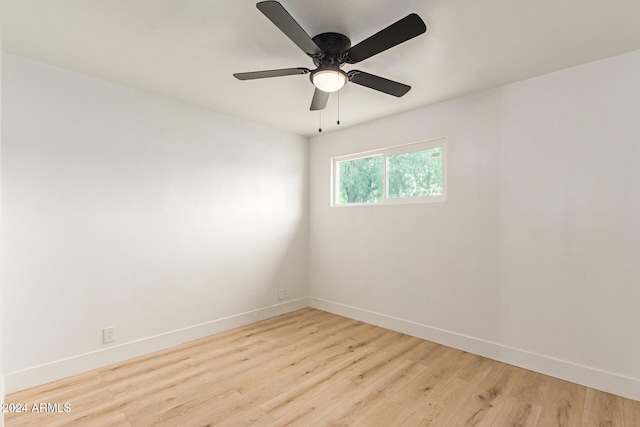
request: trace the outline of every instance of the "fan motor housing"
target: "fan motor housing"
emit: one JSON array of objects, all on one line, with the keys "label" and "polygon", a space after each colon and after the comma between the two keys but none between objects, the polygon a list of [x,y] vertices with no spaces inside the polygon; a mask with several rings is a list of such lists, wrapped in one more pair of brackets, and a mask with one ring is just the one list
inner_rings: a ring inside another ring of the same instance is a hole
[{"label": "fan motor housing", "polygon": [[323,52],[324,54],[322,58],[313,58],[313,61],[316,66],[327,65],[334,65],[341,66],[344,62],[343,53],[351,47],[351,42],[349,38],[343,34],[331,32],[317,34],[312,39]]}]

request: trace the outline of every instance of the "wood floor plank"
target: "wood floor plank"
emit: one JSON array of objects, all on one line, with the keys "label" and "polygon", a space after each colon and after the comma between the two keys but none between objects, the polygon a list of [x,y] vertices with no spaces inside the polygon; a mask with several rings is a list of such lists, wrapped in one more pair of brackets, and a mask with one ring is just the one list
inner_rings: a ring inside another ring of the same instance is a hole
[{"label": "wood floor plank", "polygon": [[543,398],[542,409],[538,423],[539,426],[562,427],[578,427],[582,426],[582,419],[585,402],[586,387],[581,386],[554,378],[550,377],[546,377],[546,382],[543,388]]},{"label": "wood floor plank", "polygon": [[624,417],[625,427],[631,427],[640,426],[640,401],[635,401],[628,399],[624,399]]},{"label": "wood floor plank", "polygon": [[584,411],[582,419],[583,426],[624,426],[624,403],[621,397],[590,388],[587,388],[586,393]]},{"label": "wood floor plank", "polygon": [[48,422],[40,424],[31,424],[35,426],[60,427],[131,427],[131,424],[124,414],[108,412],[97,414],[94,410],[90,413],[87,413],[86,416],[80,416],[76,418],[71,418],[63,420]]},{"label": "wood floor plank", "polygon": [[485,377],[495,368],[500,364],[500,363],[484,357],[476,355],[471,355],[470,360],[458,371],[456,375],[463,380],[476,384],[480,384]]},{"label": "wood floor plank", "polygon": [[350,381],[342,378],[338,378],[329,382],[323,383],[320,390],[308,398],[288,407],[286,411],[282,411],[280,415],[276,418],[274,425],[279,426],[311,426],[328,417],[336,407],[338,407],[358,388]]},{"label": "wood floor plank", "polygon": [[341,321],[332,327],[329,333],[333,335],[338,335],[342,337],[349,338],[353,340],[357,340],[363,338],[368,333],[378,334],[376,327],[359,321],[338,316],[335,317]]},{"label": "wood floor plank", "polygon": [[400,346],[391,352],[374,352],[367,362],[348,367],[348,369],[353,372],[352,381],[357,384],[365,383],[380,375],[381,372],[386,372],[393,363],[388,363],[393,360],[397,362],[407,362],[409,361],[401,357],[406,350],[407,349]]},{"label": "wood floor plank", "polygon": [[265,426],[272,426],[274,422],[273,418],[259,408],[258,407],[250,406],[249,408],[243,407],[237,407],[232,410],[225,413],[224,417],[219,421],[208,425],[219,427],[235,427],[250,426],[254,427]]},{"label": "wood floor plank", "polygon": [[239,393],[233,389],[215,390],[208,390],[205,384],[193,384],[193,391],[187,392],[169,393],[165,395],[165,399],[157,400],[143,408],[138,410],[135,414],[128,415],[133,425],[173,426],[180,425],[183,420],[188,419],[191,425],[216,425],[233,415],[238,415],[238,408],[244,408],[248,406]]},{"label": "wood floor plank", "polygon": [[436,363],[444,354],[448,354],[452,349],[448,347],[428,341],[421,340],[420,345],[412,351],[407,354],[407,357],[411,360],[426,366]]},{"label": "wood floor plank", "polygon": [[499,364],[494,367],[480,384],[476,388],[460,410],[455,416],[455,422],[450,425],[469,426],[492,426],[498,414],[523,372],[522,369],[507,365]]},{"label": "wood floor plank", "polygon": [[160,381],[161,385],[136,389],[116,396],[114,407],[125,414],[132,423],[139,419],[143,419],[149,414],[160,413],[171,409],[182,403],[196,397],[200,390],[207,390],[207,393],[216,393],[217,389],[213,384],[213,377],[210,372],[191,367],[191,371],[186,371],[178,377],[169,377]]},{"label": "wood floor plank", "polygon": [[[68,404],[75,415],[84,411],[93,411],[95,407],[106,402],[113,402],[113,397],[109,390],[106,390],[98,372],[92,370],[91,372],[70,377],[61,381],[47,384],[30,390],[34,392],[30,395],[28,390],[10,395],[13,402],[27,403],[32,408],[33,404],[46,403],[57,403],[61,406]],[[28,425],[43,425],[52,424],[62,418],[67,418],[67,414],[55,412],[37,412],[31,411],[27,413],[9,413],[5,414],[7,426],[19,421]]]},{"label": "wood floor plank", "polygon": [[[362,415],[354,420],[356,425],[371,425],[367,423],[373,422],[372,414],[378,413],[383,414],[382,407],[387,407],[399,416],[409,415],[413,412],[406,407],[393,401],[389,396],[396,396],[400,394],[414,378],[428,368],[416,362],[406,361],[406,367],[393,372],[381,383],[372,383],[369,389],[368,396],[364,404],[359,406],[359,410],[363,411]],[[382,378],[382,375],[376,375],[375,378]],[[394,420],[399,424],[401,420]]]},{"label": "wood floor plank", "polygon": [[48,383],[25,390],[10,394],[13,402],[25,402],[29,401],[33,402],[49,398],[64,399],[83,394],[94,389],[100,388],[102,384],[102,378],[98,371],[91,371],[65,378],[58,381]]},{"label": "wood floor plank", "polygon": [[183,373],[194,372],[194,367],[186,361],[181,361],[170,364],[159,366],[155,369],[142,368],[138,371],[131,372],[129,375],[125,376],[120,375],[120,371],[117,375],[109,375],[109,372],[102,372],[103,382],[111,393],[115,396],[142,388],[153,388],[154,384],[158,384],[158,378],[180,378]]},{"label": "wood floor plank", "polygon": [[640,427],[640,403],[518,368],[438,344],[318,310],[307,308],[78,375],[6,396],[6,403],[29,402],[70,403],[72,412],[6,413],[6,427],[27,426],[133,427],[148,426],[322,426],[333,425],[356,426],[513,426],[562,427],[606,425],[628,427]]},{"label": "wood floor plank", "polygon": [[[330,370],[337,371],[348,360],[355,360],[359,354],[351,350],[352,342],[348,340],[335,340],[328,345],[325,341],[323,346],[309,346],[306,351],[299,354],[293,359],[289,359],[268,369],[261,370],[258,375],[253,375],[241,381],[234,381],[235,388],[252,402],[260,405],[270,400],[274,394],[280,396],[289,394],[293,384],[305,384],[310,378],[314,378],[318,374]],[[335,357],[336,355],[349,356],[354,357]]]},{"label": "wood floor plank", "polygon": [[[253,391],[256,398],[259,394],[259,389],[267,389],[267,393],[275,393],[297,377],[302,379],[317,368],[317,363],[306,358],[312,354],[307,350],[303,350],[297,342],[288,346],[279,345],[276,352],[265,358],[269,353],[264,354],[257,358],[245,360],[230,367],[225,368],[224,376],[218,378],[224,378],[224,383],[233,387],[242,392]],[[297,347],[301,352],[294,351]]]},{"label": "wood floor plank", "polygon": [[379,354],[372,348],[352,348],[348,351],[342,352],[339,357],[332,357],[332,363],[326,369],[298,387],[294,387],[290,393],[285,393],[277,398],[265,403],[262,407],[278,420],[276,425],[293,425],[308,426],[326,419],[334,413],[335,409],[344,404],[346,395],[351,400],[356,392],[360,389],[363,382],[368,382],[374,377],[368,376],[361,377],[358,385],[352,380],[357,376],[357,372],[365,371],[380,363],[380,358],[385,356]]},{"label": "wood floor plank", "polygon": [[390,398],[410,410],[414,410],[420,406],[428,399],[430,395],[446,385],[451,378],[465,365],[472,356],[471,354],[462,352],[454,349],[449,349],[446,353],[438,355],[439,363],[430,364],[406,385],[402,391]]},{"label": "wood floor plank", "polygon": [[529,403],[536,406],[542,407],[544,404],[548,387],[549,377],[531,371],[525,370],[515,387],[511,395],[515,398]]},{"label": "wood floor plank", "polygon": [[242,351],[225,355],[225,357],[219,357],[213,356],[209,358],[206,354],[200,355],[193,359],[194,366],[207,370],[213,374],[218,382],[223,384],[232,381],[238,381],[247,376],[250,376],[257,370],[284,357],[287,353],[282,350],[282,346],[266,343],[269,345],[254,347],[248,350],[243,348]]},{"label": "wood floor plank", "polygon": [[415,408],[410,418],[401,424],[402,427],[423,426],[446,426],[446,420],[451,420],[456,423],[456,415],[467,401],[477,386],[476,384],[470,383],[459,378],[452,376],[443,379],[432,389],[425,395],[425,398],[415,402]]},{"label": "wood floor plank", "polygon": [[[67,413],[46,414],[50,416],[33,422],[29,421],[28,418],[21,419],[14,424],[17,426],[72,426],[90,427],[94,425],[109,425],[117,420],[127,419],[122,412],[116,410],[115,399],[111,396],[104,396],[104,399],[97,402],[89,407],[78,408],[72,400],[71,405],[71,412]],[[13,420],[6,420],[6,426],[14,426]]]},{"label": "wood floor plank", "polygon": [[[344,353],[342,358],[334,358],[333,363],[326,368],[303,381],[293,385],[286,391],[275,396],[259,405],[277,420],[293,413],[295,415],[290,419],[300,419],[300,414],[296,413],[296,409],[305,406],[308,410],[313,411],[320,400],[325,401],[324,396],[332,396],[350,392],[357,387],[351,380],[351,375],[345,367],[363,362],[374,350],[368,349],[363,351]],[[320,393],[323,399],[316,399]],[[307,404],[308,400],[312,403]]]},{"label": "wood floor plank", "polygon": [[[61,400],[53,400],[57,398],[45,396],[38,398],[32,399],[28,402],[29,406],[40,403],[59,403],[64,411],[64,404],[68,404],[74,416],[92,415],[96,408],[108,402],[114,403],[114,399],[110,392],[104,389],[96,389],[84,394],[79,394],[68,397],[62,397]],[[62,418],[69,418],[69,414],[56,412],[32,412],[24,414],[9,413],[5,415],[7,426],[19,421],[25,425],[45,425],[54,424]]]},{"label": "wood floor plank", "polygon": [[536,427],[537,425],[542,407],[536,406],[526,401],[516,399],[512,397],[508,397],[497,417],[494,424],[495,426],[512,427]]},{"label": "wood floor plank", "polygon": [[378,406],[373,407],[366,412],[355,425],[366,426],[399,426],[407,420],[411,418],[412,412],[408,410],[403,406],[391,401],[382,400]]},{"label": "wood floor plank", "polygon": [[368,411],[374,408],[383,401],[386,388],[401,377],[402,373],[412,362],[407,361],[403,361],[395,364],[388,364],[382,368],[376,370],[376,375],[369,375],[357,378],[356,388],[342,404],[334,409],[326,418],[313,425],[324,426],[351,426],[362,425],[360,421],[367,416]]}]

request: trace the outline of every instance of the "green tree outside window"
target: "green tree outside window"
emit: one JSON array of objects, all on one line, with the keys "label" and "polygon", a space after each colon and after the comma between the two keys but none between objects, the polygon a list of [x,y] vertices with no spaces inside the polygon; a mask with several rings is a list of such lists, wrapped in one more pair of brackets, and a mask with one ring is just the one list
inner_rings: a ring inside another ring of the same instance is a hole
[{"label": "green tree outside window", "polygon": [[446,141],[436,142],[430,141],[387,148],[367,154],[349,156],[344,160],[334,159],[334,170],[336,181],[335,203],[339,205],[387,203],[407,203],[446,200],[444,169]]},{"label": "green tree outside window", "polygon": [[442,148],[438,147],[430,149],[389,156],[387,160],[388,186],[388,197],[392,198],[403,197],[414,197],[442,195]]},{"label": "green tree outside window", "polygon": [[378,156],[368,157],[348,161],[340,162],[340,182],[339,199],[341,204],[354,203],[365,203],[378,202],[382,200],[383,188],[382,175],[383,159],[381,155]]}]

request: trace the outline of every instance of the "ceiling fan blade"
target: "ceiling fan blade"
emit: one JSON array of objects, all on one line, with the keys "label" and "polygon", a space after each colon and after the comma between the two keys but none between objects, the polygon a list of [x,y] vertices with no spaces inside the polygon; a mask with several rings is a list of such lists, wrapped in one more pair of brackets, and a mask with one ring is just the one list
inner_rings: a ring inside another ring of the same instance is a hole
[{"label": "ceiling fan blade", "polygon": [[316,88],[313,97],[310,109],[312,111],[320,110],[325,109],[330,93],[322,91]]},{"label": "ceiling fan blade", "polygon": [[426,25],[420,17],[416,14],[412,13],[352,47],[347,52],[347,62],[353,64],[357,63],[417,36],[426,31]]},{"label": "ceiling fan blade", "polygon": [[288,68],[286,69],[281,69],[260,71],[240,73],[233,74],[233,76],[240,80],[248,80],[265,78],[285,76],[300,74],[306,74],[310,72],[310,70],[306,68]]},{"label": "ceiling fan blade", "polygon": [[348,72],[349,81],[366,87],[392,95],[397,97],[401,97],[407,93],[411,88],[410,86],[368,73],[356,70],[353,70]]},{"label": "ceiling fan blade", "polygon": [[289,38],[301,49],[308,55],[314,57],[318,57],[322,55],[322,51],[312,39],[278,1],[263,1],[256,4],[256,7],[284,33]]}]

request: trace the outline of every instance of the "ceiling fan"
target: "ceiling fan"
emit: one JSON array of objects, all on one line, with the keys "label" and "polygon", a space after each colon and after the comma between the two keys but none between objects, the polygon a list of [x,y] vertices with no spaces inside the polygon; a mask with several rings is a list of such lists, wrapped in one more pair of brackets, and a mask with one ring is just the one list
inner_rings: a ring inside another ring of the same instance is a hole
[{"label": "ceiling fan", "polygon": [[320,110],[325,109],[330,93],[341,89],[348,81],[398,97],[405,95],[411,88],[410,86],[358,70],[342,71],[343,64],[355,64],[424,33],[427,26],[417,14],[410,14],[352,47],[348,37],[339,33],[329,32],[310,37],[278,1],[261,1],[256,4],[257,8],[303,51],[312,59],[317,68],[313,70],[302,67],[239,73],[233,75],[240,80],[248,80],[302,74],[310,74],[310,79],[315,87],[310,110]]}]

